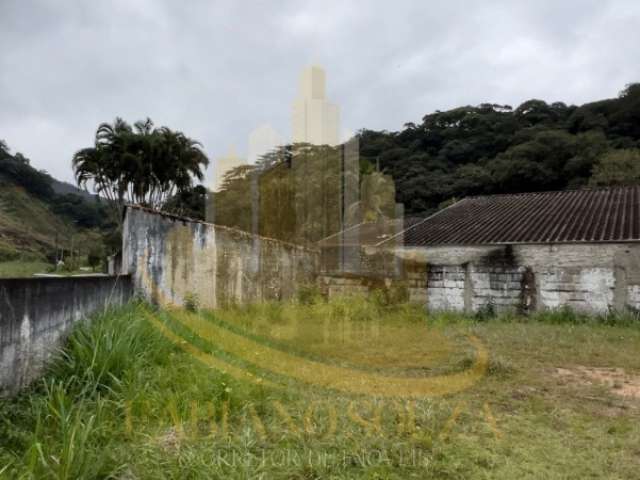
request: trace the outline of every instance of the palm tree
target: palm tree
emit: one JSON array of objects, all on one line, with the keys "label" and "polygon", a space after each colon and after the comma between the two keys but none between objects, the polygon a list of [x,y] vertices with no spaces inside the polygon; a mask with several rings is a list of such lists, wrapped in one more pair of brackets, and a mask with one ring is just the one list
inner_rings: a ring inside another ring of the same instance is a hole
[{"label": "palm tree", "polygon": [[74,155],[72,163],[78,185],[87,188],[91,187],[98,193],[108,199],[117,212],[115,219],[120,225],[121,219],[120,212],[124,204],[129,203],[142,205],[155,209],[160,209],[175,195],[191,188],[195,179],[201,181],[204,177],[203,168],[209,163],[200,143],[187,137],[181,132],[173,131],[166,127],[155,129],[150,118],[135,123],[133,128],[122,119],[116,118],[113,124],[104,123],[99,126],[96,132],[94,146],[80,150]]}]

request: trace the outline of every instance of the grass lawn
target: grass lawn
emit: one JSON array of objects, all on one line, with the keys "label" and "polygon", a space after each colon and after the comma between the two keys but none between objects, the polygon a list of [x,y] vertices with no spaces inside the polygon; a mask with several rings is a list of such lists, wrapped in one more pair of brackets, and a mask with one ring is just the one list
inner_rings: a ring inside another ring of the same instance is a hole
[{"label": "grass lawn", "polygon": [[0,262],[0,278],[16,278],[29,277],[36,273],[47,273],[51,266],[50,264],[40,261],[17,261]]},{"label": "grass lawn", "polygon": [[79,275],[97,273],[101,272],[98,270],[94,271],[85,266],[86,270],[76,269],[71,271],[69,270],[62,270],[55,271],[52,264],[40,261],[29,261],[18,260],[12,261],[0,262],[0,278],[20,278],[31,277],[35,274],[39,273],[48,274],[52,274],[64,276]]},{"label": "grass lawn", "polygon": [[384,306],[369,300],[354,297],[310,304],[277,303],[196,313],[176,310],[155,311],[143,305],[132,305],[95,319],[92,325],[75,330],[64,352],[41,381],[15,399],[0,400],[0,472],[8,478],[239,478],[338,478],[531,479],[640,478],[640,321],[632,317],[591,319],[561,311],[528,319],[504,317],[479,320],[453,315],[429,315],[409,305]]}]

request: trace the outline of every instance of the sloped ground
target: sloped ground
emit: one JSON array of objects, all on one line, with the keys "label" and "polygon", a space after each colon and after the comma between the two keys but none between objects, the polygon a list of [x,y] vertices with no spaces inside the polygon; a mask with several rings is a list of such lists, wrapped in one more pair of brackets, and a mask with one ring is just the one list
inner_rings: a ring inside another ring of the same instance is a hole
[{"label": "sloped ground", "polygon": [[0,261],[7,261],[21,259],[28,261],[43,260],[47,251],[54,249],[57,241],[59,245],[68,245],[71,237],[76,231],[68,222],[64,221],[50,211],[46,204],[25,192],[22,188],[4,183],[0,183]]}]

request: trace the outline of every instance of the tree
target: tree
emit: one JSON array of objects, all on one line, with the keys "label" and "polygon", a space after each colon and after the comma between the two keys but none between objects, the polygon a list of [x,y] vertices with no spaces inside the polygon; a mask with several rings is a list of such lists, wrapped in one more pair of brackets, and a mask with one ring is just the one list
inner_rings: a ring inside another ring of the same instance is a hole
[{"label": "tree", "polygon": [[74,155],[72,163],[78,185],[87,189],[91,187],[100,195],[107,198],[114,209],[114,218],[121,224],[121,209],[125,203],[138,204],[154,209],[161,209],[173,197],[186,191],[192,187],[195,180],[203,180],[204,176],[203,170],[208,164],[208,160],[202,149],[200,143],[186,136],[182,132],[174,131],[166,127],[154,128],[153,123],[150,119],[134,123],[133,128],[121,118],[116,118],[113,124],[104,123],[99,126],[96,132],[94,146],[80,150]]},{"label": "tree", "polygon": [[640,184],[640,150],[634,149],[627,149],[623,150],[614,150],[607,153],[600,158],[594,167],[590,183],[596,186],[612,186],[635,185]]},{"label": "tree", "polygon": [[46,172],[37,170],[30,165],[30,160],[18,152],[13,156],[8,153],[8,147],[5,145],[0,151],[0,174],[10,178],[15,184],[19,185],[29,192],[45,200],[51,200],[55,195],[52,185],[52,179]]},{"label": "tree", "polygon": [[395,187],[391,176],[378,172],[373,172],[364,176],[361,181],[361,196],[359,201],[347,207],[347,217],[350,224],[355,224],[361,222],[372,222],[395,218]]},{"label": "tree", "polygon": [[96,243],[90,247],[87,256],[87,262],[94,272],[98,266],[99,267],[104,260],[105,256],[104,246],[100,243]]},{"label": "tree", "polygon": [[179,192],[165,203],[163,210],[183,216],[202,221],[206,220],[206,204],[209,193],[205,187],[201,185],[197,185]]}]

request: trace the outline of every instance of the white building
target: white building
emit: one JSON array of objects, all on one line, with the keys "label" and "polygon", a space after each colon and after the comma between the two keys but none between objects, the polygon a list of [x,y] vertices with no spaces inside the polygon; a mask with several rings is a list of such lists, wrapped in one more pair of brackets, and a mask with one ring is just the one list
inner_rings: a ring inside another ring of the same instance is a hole
[{"label": "white building", "polygon": [[340,131],[339,110],[338,106],[327,101],[325,88],[326,78],[324,70],[316,65],[304,69],[301,76],[298,96],[293,104],[292,121],[292,142],[297,143],[309,143],[315,145],[336,145],[340,143]]}]

